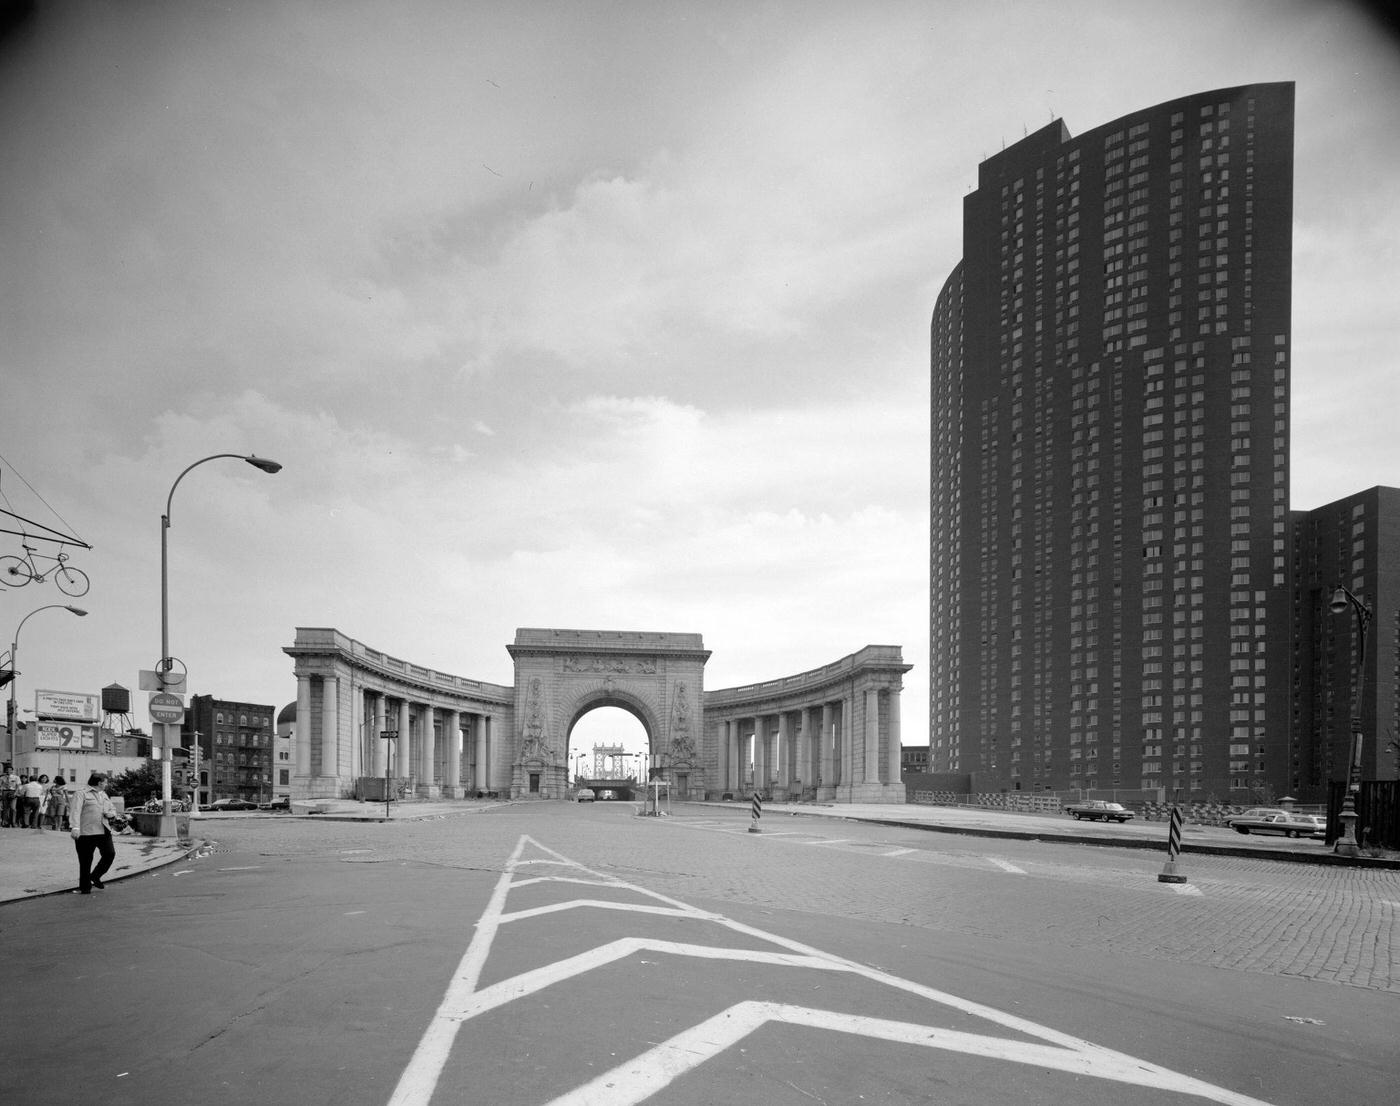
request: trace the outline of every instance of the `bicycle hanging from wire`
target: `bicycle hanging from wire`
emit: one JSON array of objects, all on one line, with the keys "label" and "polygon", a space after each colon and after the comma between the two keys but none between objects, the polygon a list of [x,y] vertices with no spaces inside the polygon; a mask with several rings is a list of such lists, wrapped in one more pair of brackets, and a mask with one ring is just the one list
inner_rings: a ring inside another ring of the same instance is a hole
[{"label": "bicycle hanging from wire", "polygon": [[[25,556],[6,555],[0,558],[0,583],[13,587],[21,587],[33,581],[43,583],[51,574],[58,589],[71,597],[80,597],[88,592],[90,585],[89,577],[82,570],[69,566],[64,544],[60,542],[57,554],[53,556],[42,554],[22,540]],[[52,567],[41,570],[38,561],[53,561]]]}]

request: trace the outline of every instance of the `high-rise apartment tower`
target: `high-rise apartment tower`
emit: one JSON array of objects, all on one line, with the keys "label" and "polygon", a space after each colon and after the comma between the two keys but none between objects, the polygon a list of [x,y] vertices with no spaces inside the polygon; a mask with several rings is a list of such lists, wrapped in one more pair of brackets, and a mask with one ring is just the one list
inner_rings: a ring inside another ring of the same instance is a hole
[{"label": "high-rise apartment tower", "polygon": [[1105,797],[1261,799],[1284,784],[1290,708],[1288,497],[1293,85],[1275,82],[1206,92],[1148,108],[1073,138],[1059,120],[981,163],[977,189],[964,200],[964,256],[938,295],[931,333],[932,407],[930,769],[972,775],[974,790],[1092,791]]}]

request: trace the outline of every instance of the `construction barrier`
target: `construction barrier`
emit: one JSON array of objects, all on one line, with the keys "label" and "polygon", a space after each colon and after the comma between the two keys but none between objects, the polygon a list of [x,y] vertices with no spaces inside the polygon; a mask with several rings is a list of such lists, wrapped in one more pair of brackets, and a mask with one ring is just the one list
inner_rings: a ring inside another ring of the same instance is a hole
[{"label": "construction barrier", "polygon": [[1174,806],[1171,810],[1169,825],[1168,844],[1168,859],[1158,877],[1158,882],[1171,883],[1187,883],[1186,877],[1178,872],[1177,858],[1181,850],[1182,816],[1180,809]]},{"label": "construction barrier", "polygon": [[762,814],[762,801],[758,792],[754,792],[752,799],[751,812],[751,823],[748,832],[753,833],[760,833],[759,820]]}]

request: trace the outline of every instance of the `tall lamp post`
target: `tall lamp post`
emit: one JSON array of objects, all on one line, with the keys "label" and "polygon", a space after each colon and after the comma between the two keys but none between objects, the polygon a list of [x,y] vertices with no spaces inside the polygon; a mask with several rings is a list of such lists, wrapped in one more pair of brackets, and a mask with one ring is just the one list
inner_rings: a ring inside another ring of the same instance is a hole
[{"label": "tall lamp post", "polygon": [[1347,856],[1356,856],[1360,852],[1356,831],[1357,814],[1356,806],[1360,785],[1363,739],[1361,719],[1365,673],[1367,633],[1373,610],[1345,586],[1337,584],[1328,607],[1333,615],[1345,614],[1349,608],[1355,616],[1357,635],[1357,645],[1353,670],[1349,753],[1345,794],[1339,817],[1342,823],[1342,832],[1334,846],[1334,853]]},{"label": "tall lamp post", "polygon": [[89,611],[72,605],[62,604],[49,604],[38,608],[30,612],[21,620],[15,630],[10,651],[10,669],[12,676],[9,682],[9,692],[7,712],[7,751],[5,760],[13,762],[16,755],[16,741],[15,730],[17,714],[16,688],[19,671],[17,662],[18,638],[23,625],[35,614],[48,609],[65,609],[76,616],[85,617]]},{"label": "tall lamp post", "polygon": [[[175,480],[168,495],[166,508],[161,518],[161,656],[156,668],[158,681],[163,689],[168,683],[177,682],[170,678],[174,665],[169,646],[168,591],[168,536],[173,495],[180,482],[193,468],[213,460],[228,458],[241,460],[269,474],[276,474],[282,467],[280,463],[253,455],[244,455],[233,453],[221,453],[201,458],[184,469]],[[162,768],[162,813],[161,836],[173,836],[175,831],[172,810],[170,755],[166,747],[161,758]],[[165,734],[169,734],[168,723],[161,723],[166,727]],[[162,745],[168,747],[169,741],[163,741]]]}]

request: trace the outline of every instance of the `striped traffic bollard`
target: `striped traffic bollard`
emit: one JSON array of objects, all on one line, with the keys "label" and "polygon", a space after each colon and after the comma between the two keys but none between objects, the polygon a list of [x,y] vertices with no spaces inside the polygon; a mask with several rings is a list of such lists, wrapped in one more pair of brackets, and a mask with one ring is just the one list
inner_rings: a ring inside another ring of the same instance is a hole
[{"label": "striped traffic bollard", "polygon": [[1173,806],[1170,813],[1168,844],[1168,858],[1158,878],[1159,882],[1178,884],[1187,882],[1186,876],[1179,873],[1177,860],[1181,847],[1182,814],[1177,806]]},{"label": "striped traffic bollard", "polygon": [[762,812],[762,802],[759,793],[755,792],[752,797],[751,814],[751,824],[748,830],[751,833],[760,833],[759,822]]}]

